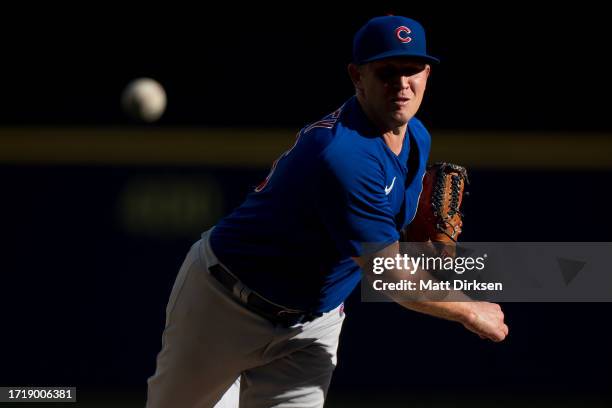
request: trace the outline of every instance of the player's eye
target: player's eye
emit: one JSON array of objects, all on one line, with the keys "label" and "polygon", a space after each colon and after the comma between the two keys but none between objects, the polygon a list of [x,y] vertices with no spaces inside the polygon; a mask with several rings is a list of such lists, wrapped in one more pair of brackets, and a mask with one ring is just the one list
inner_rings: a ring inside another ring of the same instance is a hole
[{"label": "player's eye", "polygon": [[403,67],[400,71],[401,75],[404,76],[411,76],[415,75],[419,73],[425,69],[425,68],[426,67],[418,65],[420,66]]},{"label": "player's eye", "polygon": [[398,72],[395,67],[385,66],[387,67],[382,67],[375,70],[375,74],[378,79],[383,82],[387,82],[391,80],[396,76]]},{"label": "player's eye", "polygon": [[401,76],[405,76],[409,77],[419,73],[424,70],[424,66],[419,65],[417,66],[405,66],[400,68],[393,66],[384,66],[377,69],[374,72],[376,76],[380,81],[384,82],[388,82],[396,78]]}]

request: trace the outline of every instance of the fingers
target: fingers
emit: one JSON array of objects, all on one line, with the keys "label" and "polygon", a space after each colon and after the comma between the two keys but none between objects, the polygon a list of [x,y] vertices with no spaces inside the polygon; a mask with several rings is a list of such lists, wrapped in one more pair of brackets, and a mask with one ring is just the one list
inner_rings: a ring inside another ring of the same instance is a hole
[{"label": "fingers", "polygon": [[492,341],[496,342],[500,342],[504,340],[507,336],[509,332],[509,328],[504,322],[504,315],[501,311],[501,307],[496,314],[496,321],[493,328],[491,337],[489,337]]},{"label": "fingers", "polygon": [[497,343],[503,341],[506,337],[508,333],[507,328],[507,326],[505,332],[503,329],[494,331],[486,334],[478,334],[481,339],[487,339]]},{"label": "fingers", "polygon": [[509,330],[508,326],[504,322],[504,314],[498,304],[484,302],[473,305],[473,313],[468,320],[464,323],[465,327],[477,334],[483,339],[488,339],[494,342],[501,342],[508,336]]},{"label": "fingers", "polygon": [[500,330],[496,330],[485,334],[477,333],[480,338],[484,340],[490,340],[494,342],[500,342],[504,340],[507,334],[508,333],[504,333],[504,331]]},{"label": "fingers", "polygon": [[490,339],[495,342],[500,342],[504,340],[506,336],[506,334],[501,330],[500,330],[495,333],[495,335]]},{"label": "fingers", "polygon": [[502,317],[499,322],[498,325],[490,339],[495,342],[500,342],[504,340],[507,336],[509,332],[509,328],[508,327],[503,321],[503,315],[502,313]]},{"label": "fingers", "polygon": [[466,326],[468,329],[478,335],[481,339],[486,340],[490,340],[494,342],[499,342],[503,341],[506,337],[508,333],[508,328],[504,323],[504,327],[496,328],[492,328],[472,327]]}]

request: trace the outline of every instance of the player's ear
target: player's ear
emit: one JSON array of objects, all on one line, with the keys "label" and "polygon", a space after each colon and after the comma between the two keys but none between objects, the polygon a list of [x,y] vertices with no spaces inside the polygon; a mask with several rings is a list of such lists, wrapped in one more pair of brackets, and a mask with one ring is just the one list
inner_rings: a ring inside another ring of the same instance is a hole
[{"label": "player's ear", "polygon": [[355,86],[361,82],[361,73],[358,66],[357,65],[353,63],[349,63],[347,69],[348,69],[348,73],[352,81]]},{"label": "player's ear", "polygon": [[361,71],[357,65],[353,63],[349,63],[347,68],[349,76],[350,77],[353,84],[356,89],[361,89]]}]

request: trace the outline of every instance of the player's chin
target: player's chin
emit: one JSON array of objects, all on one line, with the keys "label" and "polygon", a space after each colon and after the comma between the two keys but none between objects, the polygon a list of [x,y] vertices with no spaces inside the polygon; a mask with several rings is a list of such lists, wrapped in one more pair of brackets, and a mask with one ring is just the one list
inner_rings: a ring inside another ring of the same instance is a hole
[{"label": "player's chin", "polygon": [[405,125],[411,118],[413,115],[410,111],[406,110],[396,110],[391,113],[391,119],[394,124],[396,127]]}]

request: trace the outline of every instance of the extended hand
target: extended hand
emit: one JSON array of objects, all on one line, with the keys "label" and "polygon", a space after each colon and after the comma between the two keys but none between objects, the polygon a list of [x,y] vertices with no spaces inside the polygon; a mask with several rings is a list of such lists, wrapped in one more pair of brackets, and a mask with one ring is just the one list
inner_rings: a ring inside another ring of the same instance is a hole
[{"label": "extended hand", "polygon": [[504,322],[504,315],[499,305],[495,303],[483,302],[468,302],[468,310],[461,322],[467,329],[477,334],[482,338],[489,339],[495,342],[503,341],[509,332],[508,326]]}]

